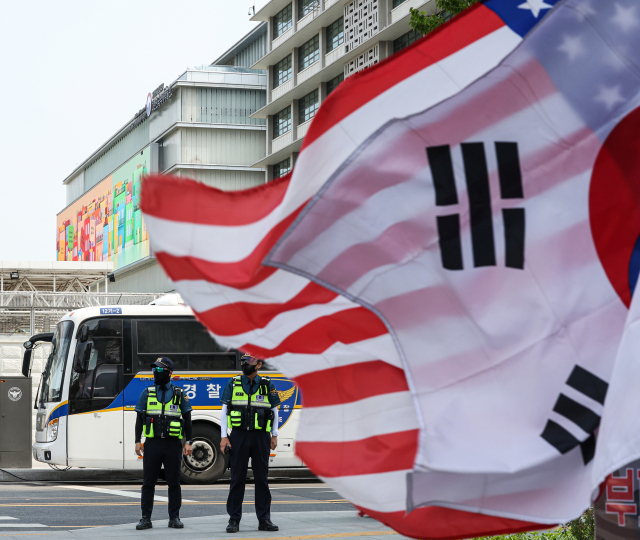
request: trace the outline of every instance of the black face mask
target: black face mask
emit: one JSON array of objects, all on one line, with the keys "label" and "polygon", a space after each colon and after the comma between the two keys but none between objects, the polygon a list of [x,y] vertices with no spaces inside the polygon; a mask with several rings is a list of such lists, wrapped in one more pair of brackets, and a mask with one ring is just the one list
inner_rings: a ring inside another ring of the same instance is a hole
[{"label": "black face mask", "polygon": [[165,370],[159,373],[155,372],[154,373],[154,381],[156,385],[163,386],[170,382],[170,372],[167,370]]},{"label": "black face mask", "polygon": [[243,372],[247,377],[251,375],[256,371],[257,371],[257,365],[252,365],[246,364],[242,366],[242,370]]}]

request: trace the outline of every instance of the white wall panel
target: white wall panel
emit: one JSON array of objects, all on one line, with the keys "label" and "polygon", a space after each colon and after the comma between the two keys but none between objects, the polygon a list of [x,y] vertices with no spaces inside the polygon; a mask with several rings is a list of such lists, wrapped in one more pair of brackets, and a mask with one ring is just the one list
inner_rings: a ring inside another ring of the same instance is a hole
[{"label": "white wall panel", "polygon": [[249,68],[266,54],[267,38],[266,32],[258,39],[245,48],[239,51],[234,61],[234,65],[237,67],[244,67]]},{"label": "white wall panel", "polygon": [[203,164],[238,165],[249,166],[265,157],[266,143],[266,132],[261,130],[210,129],[200,128],[183,128],[181,140],[181,163],[196,164]]},{"label": "white wall panel", "polygon": [[266,105],[266,93],[262,90],[247,90],[223,88],[209,88],[201,87],[189,88],[183,87],[182,92],[182,121],[187,122],[223,123],[228,124],[265,125],[265,119],[253,119],[249,116]]},{"label": "white wall panel", "polygon": [[81,196],[84,192],[84,170],[82,170],[70,181],[66,185],[66,204],[67,206]]},{"label": "white wall panel", "polygon": [[117,275],[115,282],[109,283],[108,287],[109,293],[126,292],[169,292],[174,290],[174,286],[155,259],[152,259],[149,265],[143,266],[125,274]]},{"label": "white wall panel", "polygon": [[174,124],[180,121],[181,113],[181,105],[180,96],[181,88],[178,87],[173,90],[171,98],[153,113],[149,119],[149,139],[154,140]]},{"label": "white wall panel", "polygon": [[207,185],[223,190],[228,191],[248,189],[265,183],[265,172],[261,170],[250,171],[187,169],[177,171],[180,176],[197,180]]},{"label": "white wall panel", "polygon": [[84,190],[85,192],[98,183],[119,167],[138,152],[149,144],[149,129],[150,123],[147,119],[130,132],[128,132],[124,135],[99,157],[85,168],[84,181]]},{"label": "white wall panel", "polygon": [[162,171],[166,170],[178,163],[181,155],[180,148],[181,144],[181,130],[179,129],[164,139],[161,151],[161,160],[160,167]]}]

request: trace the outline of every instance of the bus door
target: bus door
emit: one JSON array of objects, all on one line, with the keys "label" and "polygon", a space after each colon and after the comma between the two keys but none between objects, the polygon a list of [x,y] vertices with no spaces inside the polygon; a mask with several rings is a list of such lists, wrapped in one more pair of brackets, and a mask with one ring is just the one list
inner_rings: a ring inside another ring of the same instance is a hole
[{"label": "bus door", "polygon": [[74,356],[69,391],[68,434],[68,454],[70,466],[109,468],[123,468],[123,441],[124,416],[123,409],[123,320],[115,318],[89,319],[80,325],[77,334],[77,344]]}]

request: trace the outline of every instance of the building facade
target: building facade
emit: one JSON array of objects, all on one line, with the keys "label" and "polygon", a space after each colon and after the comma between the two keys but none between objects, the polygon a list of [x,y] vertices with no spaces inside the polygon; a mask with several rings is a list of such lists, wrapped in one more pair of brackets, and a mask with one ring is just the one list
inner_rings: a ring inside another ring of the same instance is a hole
[{"label": "building facade", "polygon": [[[265,157],[266,139],[266,120],[252,116],[266,104],[266,73],[250,67],[265,54],[267,42],[267,24],[260,24],[212,64],[188,69],[168,86],[161,85],[147,96],[147,103],[114,135],[64,180],[67,206],[58,214],[56,239],[57,261],[111,261],[115,265],[108,292],[168,292],[174,288],[150,252],[148,235],[140,209],[141,178],[147,173],[162,172],[194,179],[223,190],[247,189],[266,182],[266,170],[254,165]],[[102,292],[105,284],[96,284],[91,289]]]},{"label": "building facade", "polygon": [[264,158],[255,162],[254,167],[266,170],[268,180],[279,178],[291,170],[313,117],[324,99],[347,77],[384,59],[412,43],[422,36],[409,28],[410,8],[417,8],[430,14],[436,11],[435,0],[271,0],[251,19],[266,23],[266,53],[252,65],[253,69],[265,70],[267,74],[266,105],[251,116],[266,121],[267,148]]}]

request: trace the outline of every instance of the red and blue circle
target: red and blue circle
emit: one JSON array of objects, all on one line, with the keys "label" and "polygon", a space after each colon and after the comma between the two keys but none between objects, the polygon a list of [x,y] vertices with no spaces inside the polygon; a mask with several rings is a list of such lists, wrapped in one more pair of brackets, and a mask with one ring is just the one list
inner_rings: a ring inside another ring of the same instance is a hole
[{"label": "red and blue circle", "polygon": [[592,174],[589,197],[590,223],[596,250],[608,278],[624,304],[629,307],[640,273],[640,107],[626,116],[612,131],[605,141],[597,157]]}]

